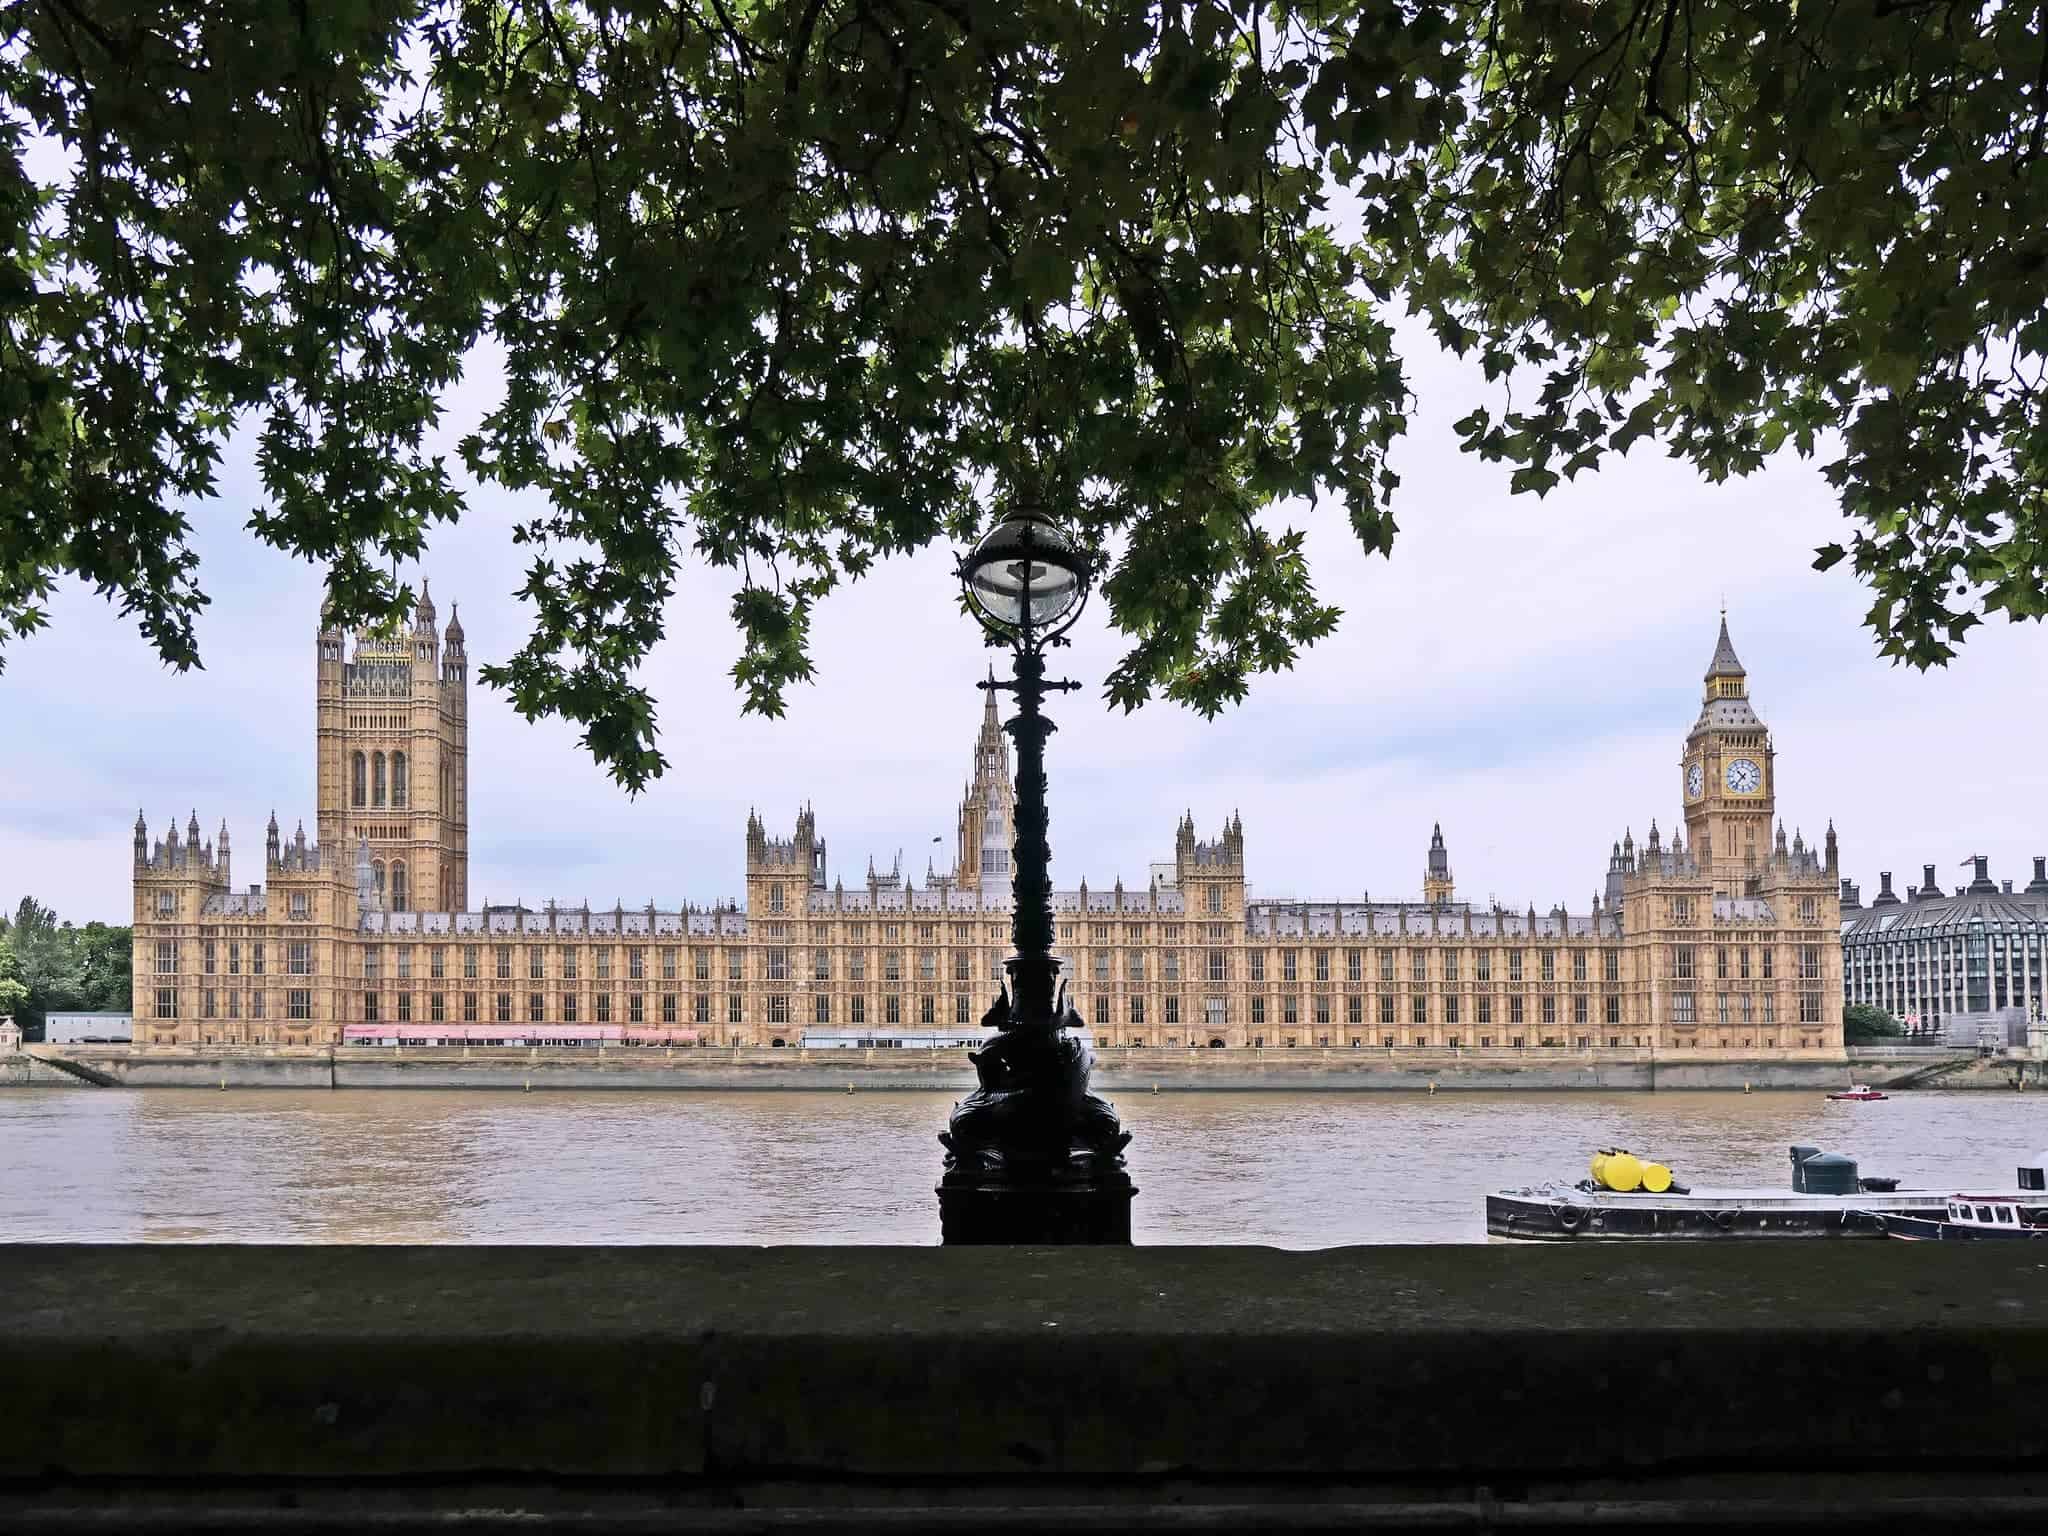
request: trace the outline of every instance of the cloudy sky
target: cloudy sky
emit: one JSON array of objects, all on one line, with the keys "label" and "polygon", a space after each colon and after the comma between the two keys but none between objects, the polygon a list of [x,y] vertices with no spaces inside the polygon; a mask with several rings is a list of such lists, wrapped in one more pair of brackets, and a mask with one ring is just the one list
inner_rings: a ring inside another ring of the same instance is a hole
[{"label": "cloudy sky", "polygon": [[[1964,855],[1989,853],[1995,875],[2025,877],[2025,857],[2048,850],[2041,786],[2043,629],[1992,621],[1946,672],[1923,676],[1881,662],[1859,620],[1869,599],[1846,572],[1813,573],[1810,551],[1844,530],[1818,469],[1789,456],[1747,482],[1713,488],[1680,464],[1642,452],[1539,501],[1507,495],[1505,471],[1458,454],[1449,424],[1486,395],[1477,377],[1415,338],[1409,352],[1421,407],[1398,456],[1401,535],[1391,562],[1359,554],[1337,509],[1304,509],[1321,590],[1347,611],[1339,632],[1214,723],[1161,704],[1126,717],[1103,704],[1098,687],[1119,649],[1097,610],[1085,616],[1063,661],[1090,689],[1059,702],[1050,762],[1056,879],[1142,882],[1188,807],[1205,837],[1241,810],[1255,894],[1317,899],[1416,894],[1432,821],[1442,821],[1461,896],[1582,909],[1600,882],[1612,840],[1678,819],[1678,749],[1695,715],[1721,602],[1777,750],[1782,818],[1815,839],[1833,816],[1847,872],[1873,890],[1881,868],[1912,884],[1930,859],[1953,884]],[[741,717],[731,681],[730,575],[698,568],[681,583],[651,672],[672,771],[635,801],[589,764],[566,727],[525,724],[490,690],[471,684],[472,901],[710,902],[742,892],[744,818],[754,806],[780,831],[811,801],[836,874],[852,882],[898,855],[920,879],[929,855],[948,861],[988,655],[954,605],[947,551],[893,563],[830,601],[816,623],[818,675],[778,722]],[[238,884],[260,879],[263,824],[273,806],[285,828],[314,818],[314,652],[319,574],[254,543],[242,530],[256,486],[244,463],[195,516],[211,607],[200,626],[205,671],[171,674],[113,609],[74,583],[61,594],[46,632],[10,647],[0,681],[0,903],[31,893],[74,919],[127,920],[131,824],[139,805],[154,832],[195,809],[209,834],[225,817],[238,847]],[[423,563],[443,615],[459,600],[473,663],[506,657],[523,634],[509,501],[489,492]],[[474,398],[456,398],[450,433],[474,414]]]}]

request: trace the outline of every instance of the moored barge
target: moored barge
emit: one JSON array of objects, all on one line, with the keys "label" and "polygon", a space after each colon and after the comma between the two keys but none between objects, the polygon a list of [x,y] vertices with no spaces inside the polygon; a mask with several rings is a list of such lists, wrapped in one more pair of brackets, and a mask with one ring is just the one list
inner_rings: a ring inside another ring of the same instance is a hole
[{"label": "moored barge", "polygon": [[[1793,1148],[1793,1188],[1785,1190],[1746,1188],[1690,1188],[1674,1183],[1661,1193],[1603,1187],[1592,1179],[1500,1191],[1486,1198],[1486,1229],[1490,1238],[1534,1241],[1837,1238],[1883,1239],[1900,1221],[1941,1221],[1952,1197],[1944,1190],[1897,1190],[1895,1180],[1859,1177],[1854,1161],[1801,1146]],[[2028,1224],[2048,1223],[2048,1193],[2039,1182],[2041,1169],[2021,1168],[2019,1191],[2001,1197],[2015,1203]]]}]

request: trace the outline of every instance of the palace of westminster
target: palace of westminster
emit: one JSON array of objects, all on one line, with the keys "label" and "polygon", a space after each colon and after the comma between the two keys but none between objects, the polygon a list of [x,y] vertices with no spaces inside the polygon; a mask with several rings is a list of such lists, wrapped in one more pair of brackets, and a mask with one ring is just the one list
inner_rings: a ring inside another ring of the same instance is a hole
[{"label": "palace of westminster", "polygon": [[[468,908],[467,666],[459,617],[442,632],[424,591],[410,634],[317,634],[317,838],[268,825],[263,886],[233,887],[227,826],[205,844],[196,818],[153,843],[140,815],[134,831],[134,1031],[137,1044],[340,1044],[349,1025],[448,1026],[450,1038],[568,1036],[601,1024],[639,1045],[798,1046],[808,1039],[973,1037],[1009,949],[1010,753],[990,701],[978,734],[952,869],[917,886],[894,871],[846,886],[833,878],[809,808],[782,839],[747,819],[745,908]],[[1615,843],[1589,911],[1512,911],[1458,899],[1441,830],[1430,839],[1420,894],[1401,901],[1266,901],[1249,892],[1243,823],[1234,815],[1212,841],[1181,819],[1172,858],[1142,888],[1081,886],[1054,895],[1061,971],[1098,1046],[1839,1051],[1843,1038],[1838,854],[1832,826],[1818,850],[1775,825],[1775,757],[1724,620],[1679,765],[1684,831]]]}]

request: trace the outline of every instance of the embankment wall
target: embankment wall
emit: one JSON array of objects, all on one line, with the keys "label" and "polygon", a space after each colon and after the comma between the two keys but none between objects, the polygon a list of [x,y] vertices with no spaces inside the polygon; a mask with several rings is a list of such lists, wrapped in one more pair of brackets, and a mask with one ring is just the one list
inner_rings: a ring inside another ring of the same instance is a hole
[{"label": "embankment wall", "polygon": [[[964,1051],[691,1048],[588,1051],[551,1048],[261,1048],[36,1046],[38,1055],[57,1054],[130,1087],[725,1091],[746,1090],[966,1092],[976,1081]],[[1484,1091],[1827,1090],[1854,1079],[1884,1087],[2010,1087],[2016,1064],[1995,1058],[1903,1056],[1896,1059],[1782,1055],[1743,1058],[1622,1051],[1395,1052],[1297,1049],[1103,1051],[1093,1081],[1103,1092],[1194,1091]]]},{"label": "embankment wall", "polygon": [[2048,1529],[2048,1425],[2038,1406],[2048,1371],[2048,1291],[2025,1244],[1785,1244],[1336,1249],[1148,1248],[57,1247],[6,1248],[9,1308],[0,1354],[13,1433],[0,1438],[0,1529],[51,1536],[120,1531],[514,1532],[921,1533],[1316,1531],[2028,1531]]}]

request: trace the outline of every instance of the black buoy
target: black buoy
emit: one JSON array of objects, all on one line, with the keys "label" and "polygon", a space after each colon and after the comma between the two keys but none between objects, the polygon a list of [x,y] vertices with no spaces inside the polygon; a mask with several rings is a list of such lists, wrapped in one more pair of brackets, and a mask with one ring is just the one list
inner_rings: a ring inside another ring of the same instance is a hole
[{"label": "black buoy", "polygon": [[1802,1169],[1806,1160],[1819,1154],[1820,1148],[1802,1145],[1793,1145],[1790,1149],[1790,1157],[1792,1165],[1792,1187],[1794,1192],[1807,1193],[1805,1181]]},{"label": "black buoy", "polygon": [[1853,1195],[1859,1193],[1858,1165],[1854,1160],[1841,1154],[1818,1153],[1799,1164],[1804,1183],[1803,1193],[1819,1195]]}]

